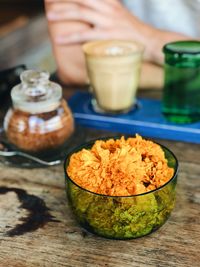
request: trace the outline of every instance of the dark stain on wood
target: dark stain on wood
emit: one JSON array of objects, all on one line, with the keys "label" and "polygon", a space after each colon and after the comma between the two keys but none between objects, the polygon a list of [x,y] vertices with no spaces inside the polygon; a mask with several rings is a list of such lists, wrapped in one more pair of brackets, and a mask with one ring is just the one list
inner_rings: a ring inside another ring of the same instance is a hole
[{"label": "dark stain on wood", "polygon": [[49,222],[60,222],[57,220],[50,214],[49,209],[46,205],[43,199],[40,198],[34,195],[28,194],[25,190],[17,188],[1,187],[0,188],[0,193],[1,195],[5,194],[9,192],[15,192],[18,198],[21,203],[20,208],[28,211],[28,213],[27,217],[23,217],[19,220],[23,223],[17,225],[13,228],[7,231],[6,235],[10,237],[22,235],[26,233],[35,231],[39,228],[43,227],[45,225]]}]

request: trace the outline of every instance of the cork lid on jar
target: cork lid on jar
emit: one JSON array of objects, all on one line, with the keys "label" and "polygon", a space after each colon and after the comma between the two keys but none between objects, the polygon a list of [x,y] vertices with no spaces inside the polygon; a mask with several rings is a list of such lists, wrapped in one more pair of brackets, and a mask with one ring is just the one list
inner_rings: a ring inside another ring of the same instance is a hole
[{"label": "cork lid on jar", "polygon": [[56,83],[50,81],[48,76],[50,76],[48,72],[41,72],[33,70],[27,70],[20,75],[21,83],[17,85],[13,88],[11,92],[11,96],[14,108],[17,109],[34,114],[39,113],[47,112],[55,110],[59,106],[62,96],[62,90],[61,86]]}]

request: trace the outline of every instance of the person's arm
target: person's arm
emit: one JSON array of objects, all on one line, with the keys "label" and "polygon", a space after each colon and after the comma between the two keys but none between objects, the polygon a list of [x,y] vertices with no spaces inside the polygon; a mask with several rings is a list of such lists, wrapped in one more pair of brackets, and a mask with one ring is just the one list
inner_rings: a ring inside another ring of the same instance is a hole
[{"label": "person's arm", "polygon": [[60,24],[52,24],[52,26],[49,22],[49,29],[52,41],[52,47],[57,67],[57,74],[60,81],[65,84],[81,84],[85,83],[86,79],[86,73],[83,52],[82,54],[81,45],[79,44],[67,45],[63,45],[61,46],[56,43],[54,37],[55,34],[66,30],[67,26],[69,29],[80,30],[85,29],[84,25],[83,25],[79,23],[70,22],[66,24],[58,23]]},{"label": "person's arm", "polygon": [[[75,21],[68,21],[62,20],[55,22],[48,19],[49,32],[50,36],[55,59],[57,67],[57,74],[60,81],[65,84],[84,84],[86,80],[86,73],[83,52],[82,54],[81,44],[77,43],[75,44],[61,45],[57,44],[56,39],[57,36],[66,36],[71,34],[75,32],[79,32],[87,30],[90,26],[86,23]],[[51,3],[47,3],[50,1],[46,1],[46,15],[50,12],[61,12],[64,10],[72,9],[72,7],[67,1],[63,2],[59,1],[55,1]]]},{"label": "person's arm", "polygon": [[[189,37],[179,33],[158,30],[144,23],[134,16],[117,0],[73,0],[62,0],[66,5],[70,3],[71,7],[61,10],[50,10],[47,12],[47,16],[52,25],[58,23],[66,23],[66,27],[69,22],[74,22],[78,21],[92,26],[85,29],[78,29],[71,32],[63,32],[62,34],[54,32],[52,36],[53,43],[57,50],[61,49],[63,47],[67,50],[72,45],[77,45],[79,46],[83,43],[91,40],[104,39],[114,39],[135,40],[145,45],[145,60],[158,64],[162,64],[163,62],[162,48],[165,43],[176,40],[191,39]],[[49,3],[55,3],[55,0],[45,0]],[[57,63],[59,60],[57,56]]]}]

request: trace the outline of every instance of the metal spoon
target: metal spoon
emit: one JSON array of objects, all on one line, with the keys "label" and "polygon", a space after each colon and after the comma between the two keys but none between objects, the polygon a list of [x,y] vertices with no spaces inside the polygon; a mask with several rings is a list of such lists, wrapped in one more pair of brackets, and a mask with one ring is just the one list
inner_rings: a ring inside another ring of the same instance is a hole
[{"label": "metal spoon", "polygon": [[5,147],[5,145],[1,143],[0,144],[1,145],[0,148],[0,156],[9,157],[17,156],[21,156],[25,158],[29,159],[46,166],[52,166],[57,165],[61,163],[61,160],[57,160],[49,162],[42,160],[36,157],[20,151],[5,151],[1,150],[2,147]]}]

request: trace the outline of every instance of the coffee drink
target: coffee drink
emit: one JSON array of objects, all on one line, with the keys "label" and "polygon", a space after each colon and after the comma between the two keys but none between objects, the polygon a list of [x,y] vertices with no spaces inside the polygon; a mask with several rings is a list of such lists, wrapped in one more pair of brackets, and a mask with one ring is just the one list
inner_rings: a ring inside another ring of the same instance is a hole
[{"label": "coffee drink", "polygon": [[129,41],[124,41],[111,40],[107,41],[96,41],[87,43],[82,47],[85,55],[88,74],[94,99],[94,107],[96,111],[102,111],[112,113],[124,112],[130,110],[135,103],[136,99],[135,99],[138,86],[143,50],[143,46],[135,42]]}]

